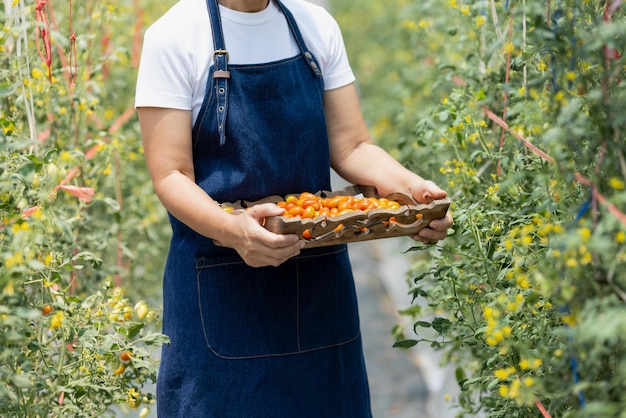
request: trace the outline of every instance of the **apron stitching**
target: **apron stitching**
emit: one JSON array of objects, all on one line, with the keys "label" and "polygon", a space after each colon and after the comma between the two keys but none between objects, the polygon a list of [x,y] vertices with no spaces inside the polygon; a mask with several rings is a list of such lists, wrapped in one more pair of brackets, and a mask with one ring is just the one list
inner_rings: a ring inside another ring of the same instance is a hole
[{"label": "apron stitching", "polygon": [[[225,262],[214,264],[210,264],[210,257],[201,257],[196,260],[196,268],[201,270],[206,268],[210,268],[223,266],[230,265],[245,264],[243,261],[235,261]],[[304,259],[318,257],[326,256],[330,255],[337,254],[347,251],[347,247],[342,246],[342,248],[336,249],[332,251],[325,252],[308,255],[302,255],[294,257],[296,260],[300,259]]]},{"label": "apron stitching", "polygon": [[225,356],[220,354],[214,350],[208,342],[207,343],[208,348],[219,358],[226,360],[239,360],[256,359],[274,357],[292,356],[293,355],[305,354],[321,350],[339,347],[342,346],[347,345],[357,340],[361,334],[359,330],[356,335],[348,340],[337,343],[327,345],[308,349],[304,350],[285,352],[279,353],[272,353],[255,355],[245,356]]},{"label": "apron stitching", "polygon": [[296,258],[296,315],[297,337],[297,343],[298,351],[301,351],[300,328],[300,307],[299,276],[299,262]]}]

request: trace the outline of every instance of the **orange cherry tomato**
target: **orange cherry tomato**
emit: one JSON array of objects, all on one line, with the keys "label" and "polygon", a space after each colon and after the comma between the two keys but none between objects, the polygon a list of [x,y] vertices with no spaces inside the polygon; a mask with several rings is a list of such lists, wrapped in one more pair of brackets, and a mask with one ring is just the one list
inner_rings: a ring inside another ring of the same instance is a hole
[{"label": "orange cherry tomato", "polygon": [[334,196],[336,197],[328,198],[330,199],[326,202],[325,206],[331,209],[333,208],[337,208],[340,202],[342,201],[343,197],[341,196]]},{"label": "orange cherry tomato", "polygon": [[288,210],[288,213],[293,216],[301,216],[303,212],[303,208],[300,206],[294,206]]},{"label": "orange cherry tomato", "polygon": [[286,202],[289,203],[293,203],[295,204],[298,199],[299,198],[295,195],[288,195],[285,199]]},{"label": "orange cherry tomato", "polygon": [[308,192],[302,192],[299,196],[299,200],[314,199],[318,199],[318,198],[315,194]]},{"label": "orange cherry tomato", "polygon": [[388,206],[390,202],[389,199],[385,198],[379,198],[378,201],[379,207],[382,208],[386,209]]},{"label": "orange cherry tomato", "polygon": [[45,317],[45,315],[49,315],[52,311],[52,306],[50,305],[46,305],[42,307],[42,313]]},{"label": "orange cherry tomato", "polygon": [[330,209],[326,207],[321,207],[317,213],[316,216],[330,216]]},{"label": "orange cherry tomato", "polygon": [[369,208],[372,209],[378,208],[380,205],[378,199],[369,197],[371,198],[367,198],[367,200],[369,203]]},{"label": "orange cherry tomato", "polygon": [[301,215],[304,218],[314,218],[316,213],[316,212],[313,206],[307,206],[307,207],[303,209],[303,211]]},{"label": "orange cherry tomato", "polygon": [[126,362],[130,361],[131,357],[131,352],[126,350],[127,351],[122,351],[120,354],[120,359],[122,362]]},{"label": "orange cherry tomato", "polygon": [[348,209],[352,209],[352,197],[345,197],[347,198],[342,199],[339,204],[338,207],[339,211],[342,211]]},{"label": "orange cherry tomato", "polygon": [[305,229],[302,234],[302,238],[305,239],[309,240],[312,239],[311,233],[309,229]]},{"label": "orange cherry tomato", "polygon": [[304,210],[305,209],[310,206],[313,206],[315,210],[319,210],[320,208],[320,204],[318,200],[319,199],[306,199],[304,200],[303,200],[300,206],[302,206]]}]

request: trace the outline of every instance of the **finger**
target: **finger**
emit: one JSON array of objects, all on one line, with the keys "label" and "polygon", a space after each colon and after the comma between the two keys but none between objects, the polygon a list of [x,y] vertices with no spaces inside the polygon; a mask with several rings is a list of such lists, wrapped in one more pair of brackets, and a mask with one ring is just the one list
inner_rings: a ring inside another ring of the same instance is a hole
[{"label": "finger", "polygon": [[428,227],[435,230],[440,231],[447,231],[453,224],[453,220],[451,215],[447,214],[444,218],[438,220],[434,220],[429,223]]},{"label": "finger", "polygon": [[285,210],[271,203],[266,203],[253,206],[248,209],[247,213],[255,219],[262,225],[265,218],[271,216],[279,216],[283,214]]},{"label": "finger", "polygon": [[416,200],[421,203],[429,203],[434,200],[446,198],[447,193],[438,186],[432,181],[424,181],[418,185],[411,189],[411,193]]},{"label": "finger", "polygon": [[289,246],[278,248],[273,248],[265,246],[262,246],[253,250],[249,250],[246,254],[242,254],[242,258],[246,261],[246,263],[254,267],[269,266],[277,266],[291,258],[298,255],[301,249],[304,245],[303,241],[299,240],[294,244]]},{"label": "finger", "polygon": [[447,230],[439,231],[441,230],[435,230],[429,227],[427,227],[419,231],[417,235],[419,241],[424,242],[436,242],[444,239],[447,235]]}]

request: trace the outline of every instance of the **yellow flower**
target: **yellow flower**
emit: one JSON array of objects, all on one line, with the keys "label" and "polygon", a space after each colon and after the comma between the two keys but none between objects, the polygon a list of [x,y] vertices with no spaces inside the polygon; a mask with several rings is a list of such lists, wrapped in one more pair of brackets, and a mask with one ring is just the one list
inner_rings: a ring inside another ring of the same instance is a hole
[{"label": "yellow flower", "polygon": [[50,322],[50,327],[51,329],[55,329],[60,328],[62,324],[64,319],[64,315],[62,311],[58,311],[51,317]]},{"label": "yellow flower", "polygon": [[534,383],[534,379],[531,377],[527,377],[523,379],[523,385],[527,387],[531,387]]},{"label": "yellow flower", "polygon": [[511,367],[506,367],[508,368],[503,368],[495,370],[494,375],[497,378],[501,380],[505,380],[515,372],[515,368]]},{"label": "yellow flower", "polygon": [[531,368],[530,363],[531,362],[527,359],[522,359],[519,364],[520,368],[523,370],[528,370]]},{"label": "yellow flower", "polygon": [[546,64],[542,59],[537,65],[537,70],[541,72],[544,72],[548,70],[548,66]]},{"label": "yellow flower", "polygon": [[624,181],[616,177],[613,177],[609,179],[609,184],[612,188],[620,190],[624,189],[625,186]]},{"label": "yellow flower", "polygon": [[571,326],[575,325],[576,320],[575,319],[574,315],[563,315],[562,318],[563,323],[567,324],[567,325]]},{"label": "yellow flower", "polygon": [[618,231],[620,232],[616,233],[615,238],[616,242],[622,244],[620,243],[624,243],[626,240],[626,233],[623,231]]},{"label": "yellow flower", "polygon": [[476,28],[481,28],[484,24],[486,20],[485,16],[481,15],[480,15],[475,18],[475,24]]},{"label": "yellow flower", "polygon": [[422,19],[418,22],[418,27],[422,29],[425,29],[433,25],[431,20],[423,19]]},{"label": "yellow flower", "polygon": [[509,393],[509,387],[506,385],[501,385],[498,390],[500,396],[504,397],[508,397]]},{"label": "yellow flower", "polygon": [[578,234],[583,242],[588,242],[591,236],[591,231],[588,227],[585,227],[578,229]]}]

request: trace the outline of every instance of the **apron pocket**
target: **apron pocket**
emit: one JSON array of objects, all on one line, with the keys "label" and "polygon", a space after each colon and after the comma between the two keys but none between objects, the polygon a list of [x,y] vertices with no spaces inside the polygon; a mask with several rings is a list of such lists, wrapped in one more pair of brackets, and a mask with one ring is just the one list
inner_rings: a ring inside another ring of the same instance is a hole
[{"label": "apron pocket", "polygon": [[346,245],[334,246],[304,251],[296,260],[298,264],[299,288],[299,335],[300,349],[304,351],[347,344],[357,339],[360,333],[357,301],[351,267]]},{"label": "apron pocket", "polygon": [[356,299],[350,265],[345,246],[306,250],[299,257],[289,260],[278,267],[251,268],[236,257],[204,257],[196,260],[199,305],[202,324],[207,345],[215,355],[222,358],[235,359],[288,355],[345,344],[355,340],[359,334],[359,328]]},{"label": "apron pocket", "polygon": [[207,344],[216,355],[223,358],[246,358],[279,355],[298,351],[297,330],[297,288],[295,268],[287,269],[283,267],[280,272],[274,267],[253,268],[248,266],[237,257],[217,257],[213,258],[201,258],[196,261],[200,314]]}]

